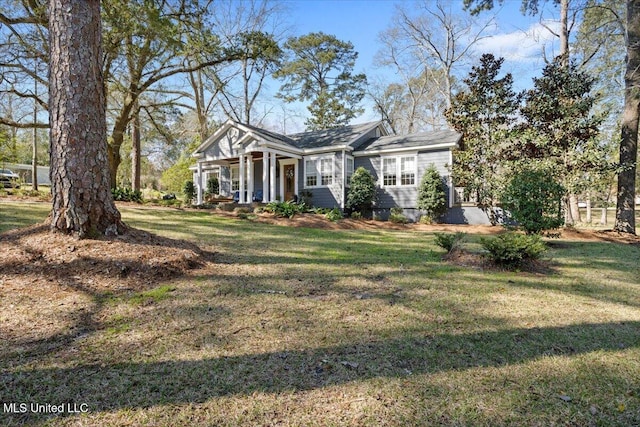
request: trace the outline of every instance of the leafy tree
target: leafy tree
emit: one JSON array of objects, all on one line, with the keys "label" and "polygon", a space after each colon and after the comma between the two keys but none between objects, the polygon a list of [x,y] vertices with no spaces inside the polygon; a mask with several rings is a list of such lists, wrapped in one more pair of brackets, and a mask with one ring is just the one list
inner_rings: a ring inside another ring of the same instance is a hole
[{"label": "leafy tree", "polygon": [[[596,141],[603,118],[592,113],[595,97],[591,92],[594,79],[586,73],[579,71],[573,61],[566,67],[560,57],[545,67],[541,78],[534,78],[534,88],[525,92],[524,97],[525,104],[520,110],[526,122],[525,130],[531,137],[522,137],[510,151],[514,164],[532,161],[544,163],[570,194],[577,194],[586,188],[585,171],[606,168],[601,161],[606,155]],[[573,222],[567,198],[567,223]]]},{"label": "leafy tree", "polygon": [[365,93],[366,79],[365,74],[352,74],[357,56],[352,43],[341,41],[334,36],[319,32],[291,38],[284,45],[288,56],[278,71],[273,76],[286,82],[281,86],[279,95],[287,102],[301,101],[310,103],[308,109],[312,116],[305,123],[308,129],[315,130],[341,126],[346,124],[364,110],[358,106]]},{"label": "leafy tree", "polygon": [[78,234],[81,238],[99,234],[123,232],[125,227],[115,206],[110,189],[106,152],[106,132],[105,95],[101,69],[102,54],[100,10],[100,0],[49,0],[50,78],[50,110],[51,172],[53,207],[50,217],[52,230]]},{"label": "leafy tree", "polygon": [[481,57],[479,66],[473,67],[468,77],[463,81],[467,87],[453,98],[451,108],[446,111],[446,116],[451,126],[463,135],[460,148],[454,152],[453,174],[456,178],[456,185],[464,186],[466,192],[475,194],[479,205],[486,210],[492,223],[497,223],[493,208],[496,203],[501,184],[499,167],[504,151],[505,145],[512,135],[519,98],[512,89],[513,79],[510,73],[501,78],[498,77],[503,62],[503,58],[497,59],[492,54],[486,54]]},{"label": "leafy tree", "polygon": [[176,193],[182,191],[185,181],[193,179],[193,173],[189,168],[195,164],[195,160],[185,153],[185,154],[181,156],[177,162],[162,173],[161,181],[163,185],[168,191]]},{"label": "leafy tree", "polygon": [[362,167],[358,167],[352,176],[349,183],[349,188],[347,196],[346,207],[358,212],[363,213],[367,210],[371,209],[376,196],[376,187],[375,180],[371,173],[366,169]]},{"label": "leafy tree", "polygon": [[566,190],[558,183],[548,171],[538,169],[528,168],[513,175],[502,194],[502,206],[511,213],[514,220],[529,234],[538,234],[543,231],[559,228],[564,224],[562,200]]},{"label": "leafy tree", "polygon": [[439,173],[432,163],[424,172],[418,192],[417,208],[425,212],[425,216],[432,222],[438,220],[442,215],[446,213],[447,207],[445,186]]}]

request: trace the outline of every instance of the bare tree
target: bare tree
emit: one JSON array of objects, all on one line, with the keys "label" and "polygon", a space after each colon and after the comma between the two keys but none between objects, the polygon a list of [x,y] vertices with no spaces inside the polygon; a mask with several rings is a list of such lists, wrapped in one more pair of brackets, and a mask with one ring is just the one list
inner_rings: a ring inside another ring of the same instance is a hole
[{"label": "bare tree", "polygon": [[398,40],[402,42],[407,53],[416,56],[423,65],[432,69],[442,69],[446,77],[444,81],[444,93],[446,101],[446,107],[450,108],[456,69],[465,64],[472,58],[473,54],[472,48],[480,41],[488,37],[487,31],[495,25],[493,19],[481,23],[463,15],[456,15],[452,12],[450,2],[423,0],[415,3],[415,7],[408,8],[405,4],[399,7],[393,21],[393,25],[397,30]]}]

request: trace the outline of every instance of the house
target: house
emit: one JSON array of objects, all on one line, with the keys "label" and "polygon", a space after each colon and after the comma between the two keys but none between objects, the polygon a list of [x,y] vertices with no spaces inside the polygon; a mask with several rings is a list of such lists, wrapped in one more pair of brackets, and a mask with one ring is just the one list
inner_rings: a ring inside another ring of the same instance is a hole
[{"label": "house", "polygon": [[219,178],[221,195],[231,197],[236,193],[240,203],[263,202],[295,199],[304,194],[313,206],[344,209],[349,180],[355,169],[362,166],[372,173],[378,184],[378,195],[373,212],[384,219],[392,207],[401,207],[408,218],[416,221],[421,215],[416,208],[418,188],[423,173],[430,164],[435,165],[447,185],[449,206],[453,207],[455,195],[447,165],[452,164],[452,152],[462,136],[450,129],[400,136],[389,135],[382,122],[372,122],[324,130],[283,135],[257,127],[229,120],[197,148],[193,154],[197,159],[194,175],[198,204],[202,203],[207,180],[213,175]]}]

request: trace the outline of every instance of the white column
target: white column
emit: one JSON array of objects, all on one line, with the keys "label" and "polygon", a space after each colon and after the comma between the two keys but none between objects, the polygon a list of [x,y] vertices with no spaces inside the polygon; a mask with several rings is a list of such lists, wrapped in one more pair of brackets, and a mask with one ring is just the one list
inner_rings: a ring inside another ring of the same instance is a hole
[{"label": "white column", "polygon": [[240,154],[239,159],[239,203],[242,204],[246,203],[245,196],[246,187],[245,178],[245,156],[242,154]]},{"label": "white column", "polygon": [[269,197],[271,202],[276,200],[276,163],[277,165],[276,157],[276,153],[270,153],[270,193]]},{"label": "white column", "polygon": [[269,200],[268,175],[269,159],[270,153],[266,152],[263,152],[263,170],[262,181],[263,197],[262,202],[266,204]]},{"label": "white column", "polygon": [[197,188],[197,204],[200,205],[203,203],[203,192],[202,177],[203,173],[202,168],[202,163],[198,161],[197,166],[197,184],[196,182]]},{"label": "white column", "polygon": [[246,156],[247,170],[247,177],[248,183],[247,198],[246,202],[250,204],[253,200],[254,183],[253,182],[254,177],[253,168],[253,162],[252,155],[250,154]]}]

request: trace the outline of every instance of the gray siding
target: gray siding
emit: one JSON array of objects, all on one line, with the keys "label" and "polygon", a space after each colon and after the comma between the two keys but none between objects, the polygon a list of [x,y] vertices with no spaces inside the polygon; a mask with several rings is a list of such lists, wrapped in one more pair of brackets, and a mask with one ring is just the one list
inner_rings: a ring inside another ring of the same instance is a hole
[{"label": "gray siding", "polygon": [[419,152],[417,155],[417,167],[416,186],[382,187],[382,157],[378,155],[369,157],[357,157],[354,164],[354,168],[363,167],[369,170],[372,174],[378,185],[377,192],[377,199],[374,211],[376,214],[384,219],[388,218],[389,210],[394,207],[400,207],[404,209],[405,216],[414,221],[418,220],[420,216],[420,212],[416,209],[419,184],[426,169],[433,163],[444,180],[447,198],[449,194],[449,178],[450,173],[447,168],[450,158],[448,149],[447,150],[431,151]]},{"label": "gray siding", "polygon": [[230,167],[222,166],[220,170],[220,195],[230,197],[231,195],[231,176]]},{"label": "gray siding", "polygon": [[[336,153],[329,153],[325,156],[332,156],[334,165],[334,175],[333,184],[329,186],[319,187],[305,187],[305,172],[304,163],[306,158],[300,161],[299,166],[299,188],[303,191],[310,191],[312,195],[311,204],[316,207],[324,207],[329,208],[340,207],[342,202],[342,176],[343,178],[342,152]],[[314,155],[310,157],[320,157]],[[319,156],[324,157],[325,155]]]},{"label": "gray siding", "polygon": [[[228,158],[237,157],[237,151],[232,148],[234,142],[230,140],[226,134],[225,134],[216,139],[218,140],[208,147],[204,154],[206,159],[224,159]],[[235,141],[236,141],[243,137],[244,133],[242,131],[238,131],[238,135]]]}]

